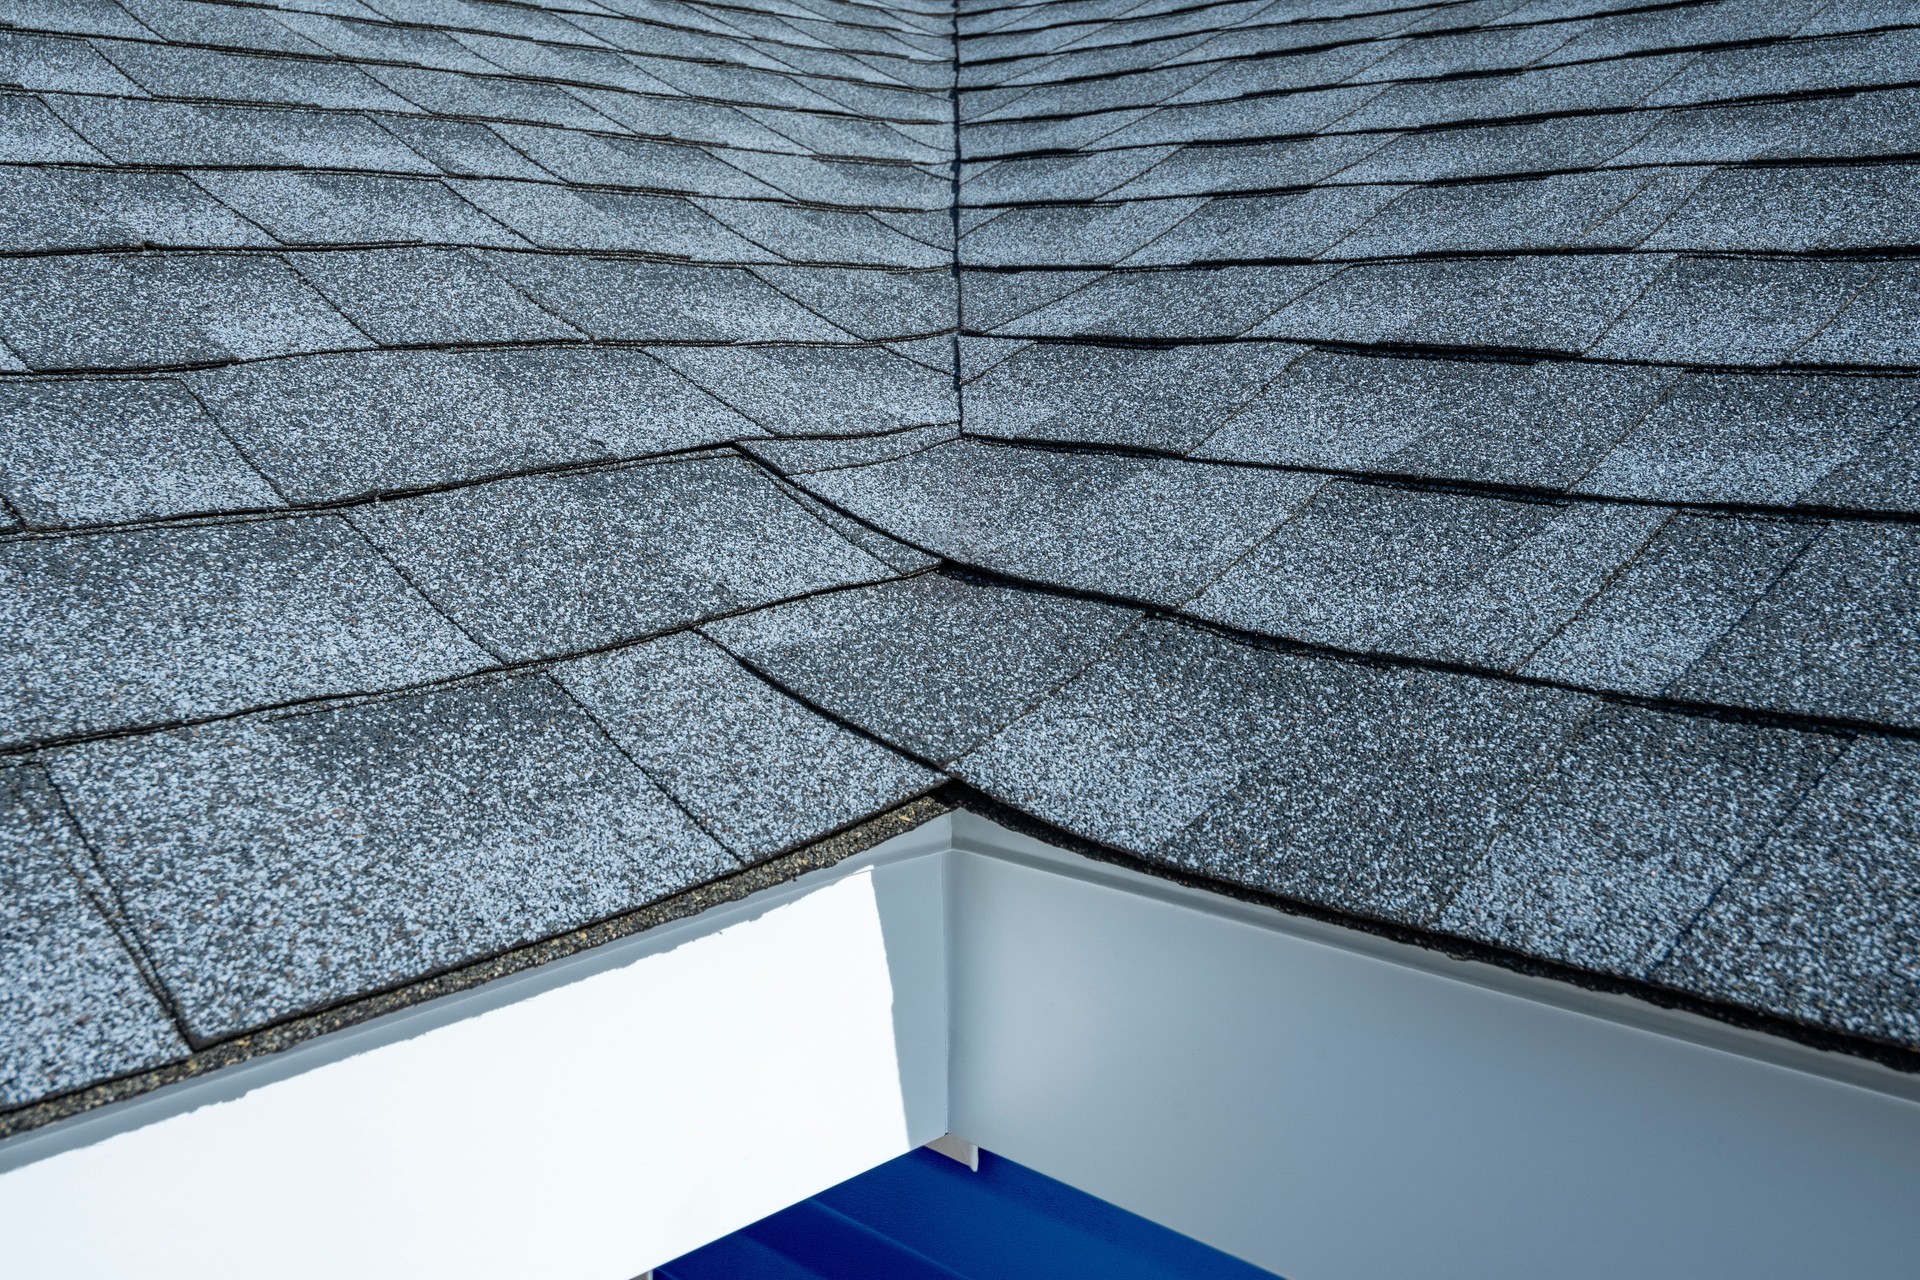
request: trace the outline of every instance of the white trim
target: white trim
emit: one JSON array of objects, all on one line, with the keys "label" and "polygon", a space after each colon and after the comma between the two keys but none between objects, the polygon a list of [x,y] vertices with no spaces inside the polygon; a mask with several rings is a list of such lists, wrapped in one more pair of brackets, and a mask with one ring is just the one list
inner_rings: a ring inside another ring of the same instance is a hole
[{"label": "white trim", "polygon": [[1901,1273],[1920,1249],[1920,1082],[1887,1069],[1634,1001],[1465,962],[1081,859],[958,812],[821,873],[663,928],[0,1144],[0,1238],[10,1278],[291,1276],[624,1279],[949,1131],[1298,1280],[1385,1276],[1787,1276]]}]

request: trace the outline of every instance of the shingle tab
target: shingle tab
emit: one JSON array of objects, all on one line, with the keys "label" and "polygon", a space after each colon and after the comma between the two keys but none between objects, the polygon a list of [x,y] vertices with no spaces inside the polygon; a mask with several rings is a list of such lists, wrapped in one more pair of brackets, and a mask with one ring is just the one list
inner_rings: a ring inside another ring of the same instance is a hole
[{"label": "shingle tab", "polygon": [[1301,353],[1302,348],[1277,343],[1202,344],[1158,350],[1054,344],[1029,346],[981,375],[967,389],[966,427],[975,434],[1018,439],[1121,444],[1184,452],[1203,442]]},{"label": "shingle tab", "polygon": [[38,98],[20,93],[0,93],[0,161],[11,163],[98,162],[105,157],[57,116]]},{"label": "shingle tab", "polygon": [[[1162,271],[1126,270],[1113,273],[1048,305],[995,327],[1000,332],[1034,336],[1147,338],[1156,339],[1231,337],[1252,331],[1265,337],[1265,330],[1253,327],[1331,276],[1337,268],[1315,265],[1281,265]],[[970,301],[966,315],[970,327],[983,327],[974,321]]]},{"label": "shingle tab", "polygon": [[199,375],[192,384],[252,459],[292,500],[321,501],[463,482],[527,469],[675,451],[758,433],[750,423],[640,352],[621,348],[533,347],[494,350],[375,352],[268,363]]},{"label": "shingle tab", "polygon": [[718,457],[555,476],[532,476],[356,509],[351,517],[448,615],[494,651],[515,660],[583,652],[824,588],[892,577],[892,571],[839,537],[780,493],[766,476],[744,461]]},{"label": "shingle tab", "polygon": [[[277,164],[298,167],[434,174],[438,169],[362,113],[279,109],[52,94],[48,101],[85,140],[118,163],[172,166]],[[86,155],[44,157],[50,159],[98,160],[90,146]]]},{"label": "shingle tab", "polygon": [[1504,669],[1518,665],[1564,624],[1651,537],[1666,515],[1653,509],[1606,504],[1543,504],[1334,482],[1325,488],[1188,607],[1193,614],[1241,628],[1335,648],[1444,659]]},{"label": "shingle tab", "polygon": [[1518,362],[1404,358],[1315,351],[1301,358],[1195,451],[1195,456],[1286,465],[1458,479],[1556,489],[1569,485],[1596,464],[1650,407],[1673,375],[1667,371],[1560,361]]},{"label": "shingle tab", "polygon": [[196,180],[229,206],[285,244],[446,244],[517,248],[526,242],[436,181],[354,174],[307,174],[280,172],[214,172],[197,174]]},{"label": "shingle tab", "polygon": [[1307,499],[1319,483],[1315,478],[1251,469],[988,446],[964,440],[896,461],[805,477],[805,487],[906,541],[964,564],[1058,585],[1169,605],[1191,597]]},{"label": "shingle tab", "polygon": [[1592,970],[1639,977],[1658,961],[1847,747],[1836,737],[1610,706],[1596,715],[1504,825],[1479,868],[1467,877],[1439,918],[1440,927],[1459,934]]},{"label": "shingle tab", "polygon": [[1816,527],[1776,520],[1753,520],[1680,514],[1670,519],[1648,543],[1645,549],[1525,664],[1524,673],[1584,686],[1649,694],[1661,693],[1747,612],[1819,532]]},{"label": "shingle tab", "polygon": [[756,861],[901,802],[939,782],[939,776],[787,698],[698,635],[683,634],[557,666],[555,677],[595,715],[626,753],[742,861]]},{"label": "shingle tab", "polygon": [[[1665,260],[1652,254],[1427,260],[1353,265],[1251,331],[1256,336],[1359,343],[1408,342],[1456,347],[1580,353],[1589,349],[1667,265]],[[1616,328],[1597,353],[1625,354]],[[1646,355],[1645,342],[1631,345],[1631,354]]]},{"label": "shingle tab", "polygon": [[216,255],[99,255],[78,257],[41,257],[0,261],[0,336],[34,369],[102,369],[176,366],[366,345],[366,338],[276,257]]},{"label": "shingle tab", "polygon": [[639,906],[738,865],[658,791],[560,690],[543,676],[519,676],[344,707],[269,715],[153,736],[100,742],[61,752],[51,766],[96,845],[135,930],[194,1035],[209,1039],[387,987]]},{"label": "shingle tab", "polygon": [[1794,353],[1796,360],[1806,363],[1872,367],[1885,365],[1913,367],[1920,364],[1920,307],[1915,304],[1916,289],[1920,289],[1920,274],[1911,262],[1887,262],[1874,282],[1861,291],[1838,317],[1820,331],[1811,342]]},{"label": "shingle tab", "polygon": [[500,253],[486,256],[487,263],[562,318],[596,338],[640,341],[688,339],[715,341],[844,341],[852,335],[780,294],[752,274],[738,268],[682,266],[623,259]]},{"label": "shingle tab", "polygon": [[580,331],[547,311],[471,254],[458,249],[396,249],[299,254],[288,259],[293,268],[368,336],[383,344],[502,342],[581,337]]},{"label": "shingle tab", "polygon": [[38,170],[21,168],[0,172],[0,251],[40,251],[70,249],[165,247],[208,248],[273,246],[272,237],[230,210],[184,176],[161,173],[76,170]]},{"label": "shingle tab", "polygon": [[907,360],[881,347],[763,347],[741,348],[663,347],[652,350],[657,358],[770,431],[780,434],[853,435],[955,421],[959,415],[951,378]]},{"label": "shingle tab", "polygon": [[187,1048],[112,927],[83,889],[74,868],[85,856],[80,839],[38,766],[17,764],[0,765],[0,1107],[10,1108],[136,1070],[155,1067],[185,1056]]},{"label": "shingle tab", "polygon": [[98,523],[284,505],[263,476],[253,470],[194,398],[174,381],[12,381],[0,383],[0,493],[30,524],[42,527]]},{"label": "shingle tab", "polygon": [[1920,728],[1920,527],[1840,521],[1813,540],[1791,569],[1741,621],[1674,686],[1685,695],[1773,709],[1846,716],[1892,725]]},{"label": "shingle tab", "polygon": [[1667,360],[1701,364],[1770,365],[1786,360],[1873,282],[1880,269],[1873,263],[1842,261],[1793,261],[1715,257],[1683,257],[1678,260],[1591,349],[1594,356]]},{"label": "shingle tab", "polygon": [[1644,248],[1688,250],[1860,250],[1914,244],[1920,236],[1920,165],[1883,164],[1866,166],[1777,167],[1715,170],[1683,205],[1644,242]]},{"label": "shingle tab", "polygon": [[923,574],[906,580],[824,595],[708,624],[705,632],[784,688],[925,760],[952,761],[1019,717],[1099,657],[1140,617],[1137,611],[950,576]]},{"label": "shingle tab", "polygon": [[196,719],[325,695],[361,692],[437,679],[487,666],[487,658],[444,619],[351,528],[337,518],[323,517],[130,531],[17,541],[0,548],[0,568],[10,585],[0,665],[0,741],[7,745]]},{"label": "shingle tab", "polygon": [[1802,804],[1759,856],[1740,868],[1651,977],[1659,983],[1900,1044],[1920,1042],[1920,979],[1912,960],[1920,951],[1920,917],[1915,910],[1920,840],[1912,798],[1920,784],[1920,754],[1912,743],[1862,738]]},{"label": "shingle tab", "polygon": [[1576,484],[1580,491],[1680,502],[1721,502],[1790,505],[1800,500],[1834,468],[1856,456],[1865,443],[1909,417],[1920,402],[1920,388],[1909,380],[1804,376],[1690,375],[1677,380],[1667,397],[1590,472]]}]

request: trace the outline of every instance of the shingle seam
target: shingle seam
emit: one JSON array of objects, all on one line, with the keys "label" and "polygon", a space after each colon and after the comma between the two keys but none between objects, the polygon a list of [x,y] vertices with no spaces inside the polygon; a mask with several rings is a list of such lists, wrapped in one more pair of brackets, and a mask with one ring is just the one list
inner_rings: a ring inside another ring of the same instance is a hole
[{"label": "shingle seam", "polygon": [[[378,125],[381,117],[490,126],[509,125],[548,128],[585,136],[623,141],[646,141],[714,152],[727,152],[917,168],[937,161],[833,151],[826,148],[807,148],[804,154],[789,150],[717,141],[692,142],[683,136],[637,130],[597,130],[525,118],[462,113],[422,115],[365,109],[347,109],[296,104],[210,98],[129,98],[124,95],[60,90],[58,97],[205,108],[298,114],[359,119]],[[35,98],[58,116],[58,104],[45,102],[45,95],[0,86],[0,97]],[[61,121],[84,139],[85,132],[62,116]],[[758,106],[732,109],[770,110]],[[670,103],[685,99],[663,98]],[[434,163],[422,155],[422,163]],[[866,117],[848,117],[860,122]]]},{"label": "shingle seam", "polygon": [[707,339],[663,337],[572,339],[563,338],[522,340],[496,343],[411,343],[380,345],[369,340],[366,346],[342,347],[316,347],[298,351],[247,357],[233,357],[141,366],[78,366],[0,371],[0,380],[61,379],[161,376],[210,371],[329,356],[405,352],[434,352],[441,353],[528,350],[543,348],[614,349],[680,348],[777,349],[804,347],[828,350],[863,350],[886,347],[889,343],[948,337],[953,331],[945,327],[935,330],[901,333],[873,339],[850,338],[844,342],[772,339],[719,344]]},{"label": "shingle seam", "polygon": [[[1845,315],[1857,300],[1879,284],[1885,273],[1884,269],[1847,293],[1843,302],[1829,313],[1824,321],[1819,324],[1803,339],[1788,350],[1786,355],[1789,359],[1795,353],[1814,345],[1822,335]],[[1896,260],[1896,255],[1888,255],[1889,260]]]},{"label": "shingle seam", "polygon": [[[338,513],[384,502],[460,491],[528,477],[565,476],[672,463],[706,457],[732,456],[729,441],[716,441],[645,453],[611,457],[565,460],[532,467],[507,469],[429,484],[379,489],[341,497],[317,500],[288,500],[285,505],[266,507],[238,507],[114,521],[34,526],[0,535],[0,546],[15,542],[98,535],[158,528],[196,527],[267,520],[294,519]],[[270,485],[275,483],[265,471],[259,472]]]},{"label": "shingle seam", "polygon": [[68,863],[67,870],[131,958],[139,976],[183,1043],[192,1048],[195,1042],[182,1008],[166,985],[139,929],[135,926],[118,886],[108,873],[107,866],[53,771],[33,756],[31,766],[39,770],[63,817],[72,829],[91,874]]},{"label": "shingle seam", "polygon": [[[1365,69],[1349,77],[1211,98],[1192,98],[1173,103],[1164,98],[1123,105],[1105,105],[1081,111],[1035,113],[1030,115],[973,117],[969,122],[984,125],[1066,121],[1151,107],[1198,107],[1223,105],[1351,88],[1446,84],[1637,60],[1816,44],[1820,42],[1857,39],[1862,34],[1880,35],[1920,28],[1920,23],[1897,23],[1874,28],[1872,32],[1748,38],[1697,42],[1624,51],[1591,57],[1547,62],[1554,51],[1545,51],[1533,62],[1508,66],[1364,80]],[[1044,83],[1044,87],[1117,79],[1129,75],[1146,76],[1174,68],[1158,67]],[[1298,52],[1289,50],[1221,60],[1221,65],[1246,65],[1278,60]],[[1338,47],[1356,47],[1370,43],[1403,41],[1407,37],[1382,37]],[[1177,96],[1183,90],[1172,90],[1167,97]],[[1203,65],[1183,62],[1180,67]]]},{"label": "shingle seam", "polygon": [[1806,538],[1778,567],[1758,590],[1753,591],[1739,615],[1731,620],[1697,656],[1668,680],[1664,688],[1682,687],[1696,670],[1708,670],[1708,661],[1739,634],[1777,588],[1794,574],[1803,560],[1811,553],[1815,546],[1831,535],[1831,525]]},{"label": "shingle seam", "polygon": [[1681,513],[1677,510],[1669,510],[1658,522],[1639,536],[1639,542],[1628,555],[1619,560],[1583,600],[1578,607],[1555,624],[1513,664],[1516,670],[1523,669],[1544,650],[1554,643],[1566,631],[1580,621],[1643,559],[1659,537],[1671,526]]},{"label": "shingle seam", "polygon": [[[1246,145],[1377,134],[1403,136],[1571,120],[1794,103],[1854,97],[1864,93],[1913,89],[1920,85],[1920,78],[1769,94],[1758,94],[1673,104],[1596,107],[1522,113],[1509,116],[1463,117],[1412,125],[1339,129],[1337,121],[1316,129],[1251,135],[1227,139],[1208,139],[1204,145]],[[1164,141],[1098,146],[1099,139],[1082,147],[1039,147],[969,155],[970,162],[1034,159],[1075,158],[1118,151],[1158,148],[1173,144]],[[1341,118],[1359,110],[1362,103]]]},{"label": "shingle seam", "polygon": [[[1867,377],[1906,378],[1920,372],[1920,364],[1845,364],[1830,362],[1780,362],[1757,364],[1663,360],[1618,356],[1600,356],[1562,349],[1476,344],[1448,344],[1400,341],[1362,342],[1337,340],[1306,333],[1241,334],[1142,338],[1120,333],[1081,332],[1069,334],[1008,332],[1008,327],[1036,311],[1082,291],[1097,279],[1043,303],[991,330],[962,329],[961,337],[1024,341],[1039,345],[1075,345],[1147,350],[1168,350],[1192,346],[1291,343],[1337,353],[1418,358],[1485,360],[1507,363],[1562,363],[1673,370],[1708,373],[1769,374],[1828,373]],[[1177,271],[1204,270],[1210,264],[1197,264],[1193,267],[1168,268]],[[30,374],[0,374],[0,378],[34,376]],[[93,373],[110,371],[78,370]]]},{"label": "shingle seam", "polygon": [[1424,473],[1324,466],[1255,459],[1195,456],[1195,452],[1104,442],[1028,438],[997,434],[975,428],[966,432],[967,438],[992,447],[1083,456],[1101,456],[1190,463],[1323,477],[1381,488],[1565,507],[1584,505],[1635,507],[1719,517],[1748,517],[1802,524],[1854,523],[1868,525],[1920,523],[1920,511],[1835,506],[1824,504],[1779,504],[1671,499],[1599,492],[1574,488],[1492,482]]},{"label": "shingle seam", "polygon": [[1752,851],[1726,872],[1712,888],[1689,918],[1673,935],[1655,958],[1637,975],[1650,982],[1658,982],[1655,977],[1716,904],[1724,890],[1738,879],[1748,868],[1757,864],[1772,846],[1789,820],[1837,767],[1852,754],[1854,747],[1836,752],[1822,764],[1818,772],[1789,805],[1784,806],[1768,830],[1765,838],[1755,842]]},{"label": "shingle seam", "polygon": [[1349,648],[1253,631],[1211,619],[1194,617],[1164,603],[1120,593],[1058,583],[1011,572],[933,548],[864,517],[806,486],[804,475],[793,480],[829,509],[987,584],[1005,584],[1062,597],[1142,611],[1150,617],[1177,622],[1259,649],[1300,655],[1380,670],[1418,670],[1577,694],[1615,704],[1733,723],[1776,727],[1845,738],[1866,735],[1920,742],[1920,725],[1900,726],[1853,717],[1753,707],[1604,688],[1454,659]]},{"label": "shingle seam", "polygon": [[692,811],[654,771],[650,769],[624,745],[592,707],[574,693],[550,666],[540,676],[588,720],[602,739],[633,767],[676,810],[698,831],[741,869],[750,864],[735,846]]},{"label": "shingle seam", "polygon": [[[1041,209],[1105,210],[1140,204],[1197,199],[1213,201],[1307,194],[1330,189],[1403,188],[1416,190],[1545,183],[1554,179],[1606,173],[1633,173],[1641,171],[1698,170],[1768,171],[1787,169],[1866,168],[1906,169],[1920,159],[1920,151],[1890,152],[1856,155],[1757,157],[1742,159],[1668,159],[1617,163],[1608,159],[1589,166],[1496,171],[1423,178],[1338,180],[1335,174],[1316,182],[1118,195],[1113,192],[1151,174],[1171,159],[1171,155],[1130,177],[1121,178],[1105,193],[1089,198],[1030,198],[962,202],[962,208],[971,211]],[[57,167],[95,170],[103,166],[74,163]],[[1364,163],[1364,156],[1342,166],[1336,174]],[[1664,226],[1679,209],[1677,205],[1654,229]],[[1204,146],[1230,146],[1238,144],[1208,142]],[[1761,251],[1730,251],[1749,254]]]},{"label": "shingle seam", "polygon": [[[834,711],[802,691],[788,685],[750,658],[726,645],[720,638],[700,629],[702,637],[726,654],[740,669],[781,696],[797,704],[813,714],[858,737],[933,773],[940,781],[927,788],[928,793],[950,779],[946,763],[927,757],[907,746],[893,741]],[[936,571],[930,568],[893,580],[902,581]]]},{"label": "shingle seam", "polygon": [[888,571],[882,576],[828,586],[714,613],[601,644],[499,662],[442,677],[356,690],[344,690],[256,704],[219,712],[46,737],[25,743],[0,746],[0,760],[32,757],[45,752],[93,742],[129,740],[259,716],[323,714],[369,702],[408,698],[429,692],[491,681],[501,677],[543,671],[558,664],[625,650],[693,631],[706,625],[768,608],[861,589],[913,576],[930,570],[895,571],[876,560],[875,564]]},{"label": "shingle seam", "polygon": [[1453,958],[1490,964],[1512,972],[1551,979],[1585,990],[1629,996],[1659,1007],[1682,1011],[1821,1049],[1867,1059],[1903,1072],[1920,1074],[1920,1050],[1835,1028],[1794,1019],[1639,978],[1585,969],[1525,952],[1418,927],[1212,877],[1095,840],[1030,813],[961,778],[938,793],[947,802],[1060,849],[1205,892],[1412,945]]},{"label": "shingle seam", "polygon": [[962,376],[960,334],[965,322],[964,310],[965,296],[961,273],[962,137],[960,95],[960,81],[963,56],[960,29],[960,0],[952,0],[952,80],[949,91],[951,125],[950,144],[951,154],[948,210],[951,242],[950,267],[953,293],[954,331],[951,340],[951,354],[953,369],[952,385],[960,431],[965,431],[965,389]]},{"label": "shingle seam", "polygon": [[338,517],[371,552],[375,558],[386,565],[426,607],[455,632],[491,658],[497,667],[507,663],[506,655],[477,632],[460,621],[439,597],[425,585],[394,555],[367,532],[354,517],[352,509],[338,513]]},{"label": "shingle seam", "polygon": [[294,504],[276,478],[260,465],[249,448],[229,429],[190,381],[185,379],[166,379],[171,385],[179,387],[200,409],[206,421],[212,424],[216,432],[233,450],[249,470],[259,477],[281,503],[281,509],[292,509]]},{"label": "shingle seam", "polygon": [[475,957],[342,1002],[295,1014],[198,1047],[182,1062],[114,1077],[0,1112],[0,1141],[111,1102],[117,1102],[250,1059],[263,1056],[428,1000],[459,992],[705,911],[831,865],[951,811],[951,807],[928,795],[873,814],[788,852],[562,934]]},{"label": "shingle seam", "polygon": [[[1331,16],[1300,18],[1282,22],[1250,22],[1201,31],[1191,31],[1085,44],[1072,43],[1042,51],[989,55],[973,60],[976,66],[1006,65],[1032,59],[1143,48],[1158,43],[1173,43],[1203,34],[1206,43],[1222,35],[1245,36],[1309,25],[1465,6],[1470,0],[1453,4],[1398,6],[1392,8]],[[1670,0],[1664,3],[1647,3],[1587,14],[1534,20],[1522,23],[1479,24],[1414,31],[1399,30],[1387,36],[1331,42],[1325,47],[1344,47],[1377,39],[1403,40],[1420,38],[1433,39],[1511,30],[1526,30],[1671,9],[1702,7],[1701,0]],[[1145,19],[1085,20],[1058,24],[1054,27],[1116,25],[1130,21],[1153,20],[1166,15],[1157,14]],[[982,33],[971,38],[978,41],[1045,29],[1033,28],[1020,31]]]}]

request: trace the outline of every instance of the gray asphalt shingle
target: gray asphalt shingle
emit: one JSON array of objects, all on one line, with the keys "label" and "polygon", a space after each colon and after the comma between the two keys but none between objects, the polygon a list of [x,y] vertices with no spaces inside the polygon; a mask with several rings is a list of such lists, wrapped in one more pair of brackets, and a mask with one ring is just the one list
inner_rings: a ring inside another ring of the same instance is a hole
[{"label": "gray asphalt shingle", "polygon": [[1316,351],[1302,357],[1196,450],[1195,456],[1296,466],[1448,478],[1559,489],[1570,484],[1596,464],[1647,411],[1673,376],[1666,371],[1559,361],[1519,362],[1403,358]]},{"label": "gray asphalt shingle", "polygon": [[1920,390],[1909,380],[1808,376],[1690,375],[1675,381],[1667,396],[1576,487],[1579,491],[1678,502],[1722,502],[1790,505],[1803,499],[1834,468],[1856,456],[1865,444],[1909,417],[1920,402]]},{"label": "gray asphalt shingle", "polygon": [[194,397],[176,382],[88,380],[0,382],[0,493],[31,525],[43,527],[100,523],[283,505],[265,478],[251,468]]},{"label": "gray asphalt shingle", "polygon": [[448,623],[355,531],[336,517],[319,517],[156,528],[17,541],[0,548],[0,571],[8,585],[1,618],[0,741],[7,745],[178,722],[315,697],[367,691],[438,679],[487,665],[487,657]]},{"label": "gray asphalt shingle", "polygon": [[740,268],[684,266],[627,259],[497,253],[485,256],[488,264],[547,308],[595,338],[634,341],[691,339],[718,342],[753,341],[845,341],[850,335]]},{"label": "gray asphalt shingle", "polygon": [[236,211],[286,245],[378,244],[445,244],[516,248],[526,242],[436,181],[357,174],[310,174],[279,172],[201,172],[195,180]]},{"label": "gray asphalt shingle", "polygon": [[1592,347],[1593,356],[1665,360],[1691,363],[1768,366],[1787,360],[1874,280],[1879,271],[1877,264],[1849,261],[1806,261],[1682,256]]},{"label": "gray asphalt shingle", "polygon": [[1123,444],[1184,452],[1203,442],[1301,353],[1298,347],[1273,343],[1240,343],[1153,349],[1047,344],[1030,345],[985,372],[967,387],[966,428],[976,434],[1016,439]]},{"label": "gray asphalt shingle", "polygon": [[805,487],[905,541],[972,566],[1057,585],[1168,605],[1195,594],[1307,499],[1319,484],[1315,477],[1161,460],[1070,454],[984,445],[964,440],[899,460],[805,477]]},{"label": "gray asphalt shingle", "polygon": [[1189,606],[1194,615],[1258,632],[1341,649],[1434,658],[1504,669],[1517,666],[1575,614],[1652,535],[1666,516],[1654,509],[1607,504],[1545,504],[1379,487],[1332,482]]},{"label": "gray asphalt shingle", "polygon": [[161,173],[17,168],[0,173],[0,249],[26,251],[157,246],[199,248],[271,246],[274,242],[264,231],[246,221],[183,176]]},{"label": "gray asphalt shingle", "polygon": [[0,0],[0,443],[1,744],[45,759],[5,767],[0,1109],[178,1056],[169,1003],[197,1046],[643,905],[845,827],[937,784],[934,761],[1008,804],[1166,868],[1918,1047],[1908,745],[1920,725],[1920,412],[1914,194],[1920,111],[1912,4],[1471,0],[1434,6],[1116,3],[721,6],[321,0],[273,8],[182,0]]},{"label": "gray asphalt shingle", "polygon": [[454,621],[510,661],[569,654],[634,639],[812,591],[894,576],[891,569],[852,546],[778,491],[764,474],[738,458],[713,457],[562,475],[537,475],[358,508],[349,517]]},{"label": "gray asphalt shingle", "polygon": [[1816,714],[1833,714],[1897,726],[1920,727],[1920,527],[1840,521],[1812,540],[1788,571],[1739,623],[1691,668],[1673,688],[1683,695],[1743,705]]},{"label": "gray asphalt shingle", "polygon": [[627,754],[739,859],[753,862],[817,837],[930,789],[941,777],[791,700],[740,666],[723,650],[697,635],[685,633],[558,666],[555,677],[593,713]]},{"label": "gray asphalt shingle", "polygon": [[283,713],[66,749],[50,762],[142,941],[193,1035],[211,1039],[379,989],[633,908],[738,866],[648,781],[544,675],[492,680],[342,707]]},{"label": "gray asphalt shingle", "polygon": [[544,309],[470,253],[456,249],[395,248],[382,250],[305,253],[290,257],[289,264],[371,339],[386,345],[473,342],[504,342],[581,337],[581,332]]},{"label": "gray asphalt shingle", "polygon": [[367,345],[367,338],[276,257],[211,255],[92,255],[80,257],[40,257],[0,261],[0,337],[34,369],[103,369],[177,366]]},{"label": "gray asphalt shingle", "polygon": [[740,347],[736,348],[663,347],[652,350],[658,359],[768,430],[780,434],[854,435],[956,421],[959,413],[950,376],[922,367],[881,347]]},{"label": "gray asphalt shingle", "polygon": [[[1495,258],[1374,263],[1351,266],[1253,329],[1254,336],[1357,343],[1410,342],[1443,346],[1580,353],[1591,347],[1667,265],[1661,257],[1630,255]],[[1623,354],[1616,327],[1598,353]]]},{"label": "gray asphalt shingle", "polygon": [[264,363],[197,375],[192,385],[254,463],[294,501],[320,501],[454,483],[528,469],[673,451],[758,433],[752,424],[639,351],[619,348],[531,347],[490,350],[373,352]]},{"label": "gray asphalt shingle", "polygon": [[760,672],[815,704],[922,758],[944,762],[960,757],[1031,708],[1097,658],[1139,619],[1137,612],[1108,605],[948,576],[923,574],[909,579],[820,596],[708,624],[702,630]]},{"label": "gray asphalt shingle", "polygon": [[1527,662],[1522,672],[1583,686],[1649,694],[1661,694],[1742,617],[1804,550],[1818,529],[1776,520],[1752,520],[1680,514],[1667,521],[1640,554]]},{"label": "gray asphalt shingle", "polygon": [[0,764],[0,1109],[17,1106],[127,1072],[154,1067],[185,1056],[187,1048],[96,900],[85,890],[77,870],[87,857],[80,838],[38,765]]},{"label": "gray asphalt shingle", "polygon": [[1650,974],[1655,982],[1904,1045],[1920,1040],[1920,976],[1920,917],[1915,911],[1920,835],[1911,798],[1920,782],[1920,763],[1913,743],[1864,738],[1857,742],[1758,855],[1731,878],[1700,918]]},{"label": "gray asphalt shingle", "polygon": [[1611,706],[1595,715],[1507,821],[1475,872],[1466,878],[1437,921],[1449,931],[1587,969],[1638,977],[1659,960],[1847,747],[1838,737]]}]

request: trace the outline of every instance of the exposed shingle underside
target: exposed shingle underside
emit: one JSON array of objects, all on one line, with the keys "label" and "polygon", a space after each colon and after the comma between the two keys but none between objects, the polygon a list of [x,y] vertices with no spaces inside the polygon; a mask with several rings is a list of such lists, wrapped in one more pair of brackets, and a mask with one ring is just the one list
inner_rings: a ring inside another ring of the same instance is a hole
[{"label": "exposed shingle underside", "polygon": [[1920,268],[1920,6],[1877,0],[1058,1],[1028,5],[936,0],[0,0],[0,1109],[21,1106],[640,906],[777,855],[955,779],[1074,835],[1177,871],[1911,1051],[1920,1045]]}]

